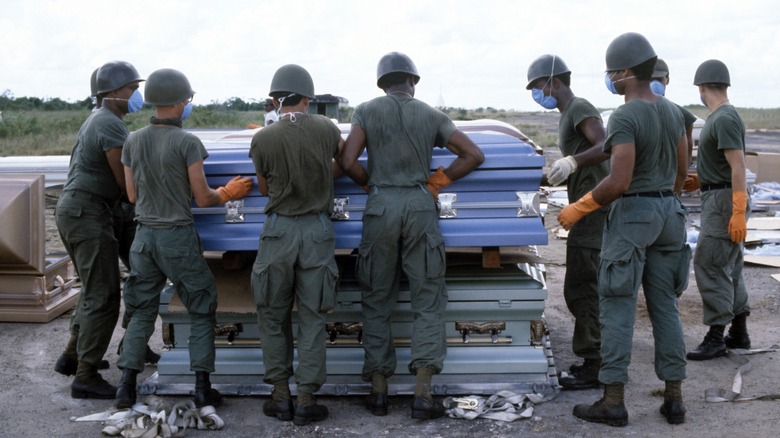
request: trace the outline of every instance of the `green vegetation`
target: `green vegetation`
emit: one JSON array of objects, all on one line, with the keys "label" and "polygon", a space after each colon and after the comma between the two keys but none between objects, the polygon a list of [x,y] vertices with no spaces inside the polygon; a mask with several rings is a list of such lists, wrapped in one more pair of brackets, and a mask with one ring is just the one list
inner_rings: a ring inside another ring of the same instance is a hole
[{"label": "green vegetation", "polygon": [[[58,99],[42,100],[34,98],[23,98],[11,99],[5,94],[0,97],[0,109],[2,116],[0,123],[0,156],[25,155],[69,155],[75,141],[78,130],[90,113],[88,101],[69,104]],[[545,148],[557,146],[557,124],[559,116],[557,112],[515,112],[487,107],[470,110],[459,108],[446,108],[442,110],[455,120],[493,119],[508,123],[518,128],[538,145]],[[253,104],[231,98],[228,102],[198,106],[184,125],[189,128],[227,128],[242,129],[251,124],[262,124],[264,111],[253,109]],[[737,108],[749,130],[780,129],[780,109]],[[140,112],[127,115],[125,121],[131,131],[139,129],[147,124],[153,113],[153,109],[145,108]],[[701,118],[706,118],[708,111],[700,104],[686,107]],[[340,110],[339,117],[343,122],[349,120],[353,107]],[[67,109],[56,109],[65,105]]]}]

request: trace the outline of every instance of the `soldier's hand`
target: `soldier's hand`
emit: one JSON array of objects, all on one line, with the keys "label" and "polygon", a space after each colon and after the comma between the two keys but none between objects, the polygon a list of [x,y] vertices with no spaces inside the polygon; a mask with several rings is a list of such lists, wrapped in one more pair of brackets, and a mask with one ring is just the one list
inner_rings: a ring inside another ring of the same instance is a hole
[{"label": "soldier's hand", "polygon": [[216,189],[220,196],[220,202],[224,204],[229,201],[242,198],[248,194],[253,185],[252,179],[248,177],[244,178],[237,176],[232,179],[224,186]]},{"label": "soldier's hand", "polygon": [[686,178],[683,185],[683,192],[692,192],[701,188],[697,173],[689,173]]},{"label": "soldier's hand", "polygon": [[576,202],[568,205],[559,213],[558,220],[564,229],[569,230],[572,228],[575,223],[591,212],[596,210],[602,206],[592,198],[592,192],[589,192]]},{"label": "soldier's hand", "polygon": [[577,163],[573,156],[567,156],[555,161],[547,175],[548,182],[553,186],[561,185],[578,167]]},{"label": "soldier's hand", "polygon": [[733,243],[738,243],[746,241],[747,230],[746,217],[747,197],[747,193],[742,191],[736,191],[732,193],[732,214],[728,226],[728,231]]}]

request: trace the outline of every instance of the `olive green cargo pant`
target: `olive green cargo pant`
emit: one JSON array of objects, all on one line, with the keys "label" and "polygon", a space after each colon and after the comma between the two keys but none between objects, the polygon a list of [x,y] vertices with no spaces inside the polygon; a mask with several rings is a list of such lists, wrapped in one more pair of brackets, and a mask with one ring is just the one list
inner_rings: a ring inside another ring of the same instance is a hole
[{"label": "olive green cargo pant", "polygon": [[[285,216],[271,213],[264,224],[258,254],[253,267],[251,286],[256,304],[265,371],[264,381],[271,384],[285,382],[294,374],[299,392],[316,393],[326,380],[326,313],[334,309],[336,302],[336,282],[338,278],[338,268],[335,261],[335,237],[331,221],[326,214],[315,215]],[[298,331],[296,336],[298,352],[298,369],[293,371],[294,346],[293,342],[292,317],[293,305],[297,299]]]},{"label": "olive green cargo pant", "polygon": [[599,359],[601,341],[599,315],[598,270],[600,258],[600,249],[567,246],[566,253],[566,270],[563,289],[564,298],[568,309],[575,319],[572,341],[572,350],[576,356],[586,359]]},{"label": "olive green cargo pant", "polygon": [[732,190],[720,189],[702,192],[701,229],[694,258],[694,270],[698,288],[703,302],[703,321],[705,325],[728,325],[736,315],[750,312],[747,292],[742,275],[743,265],[743,243],[732,243],[728,230],[732,209]]},{"label": "olive green cargo pant", "polygon": [[358,261],[356,268],[358,279],[363,289],[361,303],[364,320],[363,338],[365,357],[362,376],[365,381],[370,381],[372,374],[377,373],[388,377],[393,375],[397,364],[390,320],[398,299],[401,271],[407,276],[411,297],[411,308],[414,314],[411,344],[411,361],[407,366],[413,375],[418,368],[429,368],[435,373],[441,372],[446,354],[446,339],[444,315],[448,297],[445,285],[445,251],[434,200],[428,191],[420,187],[372,187],[363,216],[363,228]]},{"label": "olive green cargo pant", "polygon": [[122,352],[117,365],[121,368],[144,370],[146,346],[153,332],[160,304],[160,295],[168,279],[171,282],[190,316],[191,332],[188,342],[191,371],[213,372],[215,364],[215,334],[217,299],[217,292],[213,275],[204,258],[200,238],[192,225],[154,228],[139,223],[130,252],[131,272],[125,284],[123,296],[130,318],[124,338]]},{"label": "olive green cargo pant", "polygon": [[71,333],[78,338],[77,347],[78,360],[97,366],[102,359],[110,342],[118,319],[120,304],[120,285],[118,259],[118,246],[113,227],[113,203],[96,195],[81,191],[69,191],[62,192],[55,211],[57,226],[63,243],[75,267],[81,282],[81,288],[71,326]]},{"label": "olive green cargo pant", "polygon": [[599,381],[604,384],[627,383],[639,287],[642,286],[652,327],[655,347],[655,371],[658,378],[665,381],[680,381],[686,378],[685,346],[677,299],[687,286],[690,257],[690,249],[686,242],[685,218],[686,210],[675,196],[661,197],[634,197],[620,198],[613,202],[604,230],[599,277],[602,365],[599,374]]}]

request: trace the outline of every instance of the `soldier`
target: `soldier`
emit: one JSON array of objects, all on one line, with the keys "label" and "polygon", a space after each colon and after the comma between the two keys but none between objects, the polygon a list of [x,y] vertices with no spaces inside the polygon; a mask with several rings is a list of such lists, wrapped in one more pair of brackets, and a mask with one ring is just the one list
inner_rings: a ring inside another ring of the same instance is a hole
[{"label": "soldier", "polygon": [[660,412],[671,425],[685,422],[685,412],[681,392],[681,382],[686,376],[685,348],[677,298],[687,286],[690,253],[685,236],[686,211],[677,197],[685,177],[686,141],[682,114],[674,104],[651,91],[649,83],[657,58],[652,47],[645,37],[637,33],[625,33],[613,40],[606,51],[606,84],[611,93],[625,95],[625,103],[616,109],[609,119],[604,149],[611,156],[610,173],[593,190],[561,211],[558,220],[567,229],[587,214],[605,205],[611,204],[605,226],[598,277],[600,299],[601,345],[602,366],[599,372],[599,380],[605,387],[603,397],[592,405],[582,404],[575,406],[573,415],[588,421],[623,427],[628,424],[628,415],[624,403],[624,386],[627,382],[639,285],[643,288],[652,327],[655,344],[655,369],[657,377],[667,382]]},{"label": "soldier", "polygon": [[[335,236],[329,216],[333,209],[333,159],[343,146],[340,130],[325,116],[307,114],[309,102],[314,96],[313,80],[308,72],[299,65],[289,64],[279,68],[272,78],[270,92],[280,109],[279,120],[253,135],[249,154],[255,166],[260,193],[269,197],[265,210],[267,216],[260,239],[259,251],[253,267],[251,286],[256,303],[265,370],[264,381],[274,385],[271,397],[263,406],[263,414],[300,425],[327,419],[328,408],[317,403],[313,395],[326,380],[325,324],[327,313],[335,307],[338,268],[335,261]],[[296,300],[299,314],[298,343],[298,366],[294,373],[297,385],[297,403],[293,405],[288,382],[293,372],[292,309]]]},{"label": "soldier", "polygon": [[265,100],[264,105],[264,110],[266,113],[264,117],[264,126],[269,126],[275,122],[279,120],[279,115],[274,104],[274,100],[269,98]]},{"label": "soldier", "polygon": [[114,231],[113,209],[119,200],[126,197],[125,183],[120,159],[124,142],[129,132],[122,119],[126,114],[140,110],[144,99],[138,90],[141,77],[131,64],[119,60],[102,65],[96,74],[97,96],[102,102],[102,107],[91,115],[82,126],[72,152],[68,177],[55,211],[57,226],[64,245],[74,264],[82,285],[72,323],[70,340],[55,366],[56,371],[67,375],[76,374],[71,387],[72,398],[90,398],[113,399],[117,388],[104,380],[96,370],[103,367],[103,359],[111,339],[118,317],[120,305],[119,250]]},{"label": "soldier", "polygon": [[[573,203],[591,190],[609,173],[608,164],[609,155],[602,151],[605,135],[603,122],[597,109],[586,99],[575,96],[570,87],[571,72],[560,57],[548,54],[538,58],[529,66],[527,90],[531,90],[533,99],[546,109],[557,108],[561,113],[558,142],[563,158],[554,162],[546,177],[550,185],[558,185],[566,181],[569,202]],[[582,365],[571,365],[569,376],[560,376],[559,382],[563,389],[585,389],[599,387],[598,374],[601,363],[600,352],[600,336],[597,275],[606,208],[601,208],[586,216],[571,228],[567,238],[566,269],[563,292],[568,309],[576,319],[572,337],[572,348],[575,355],[584,359]]]},{"label": "soldier", "polygon": [[203,169],[203,161],[208,155],[202,143],[196,136],[181,129],[182,122],[191,114],[193,91],[185,75],[174,69],[160,69],[150,74],[145,90],[145,102],[157,108],[150,125],[130,134],[126,142],[122,157],[130,202],[135,204],[138,224],[130,255],[131,272],[126,282],[123,296],[130,317],[118,366],[123,370],[114,405],[119,409],[132,407],[136,400],[136,381],[138,373],[144,369],[146,345],[153,332],[159,306],[160,293],[169,279],[190,315],[191,333],[188,342],[191,371],[195,372],[194,403],[199,407],[208,405],[217,406],[221,403],[221,394],[211,387],[209,375],[214,371],[217,293],[214,278],[204,258],[199,236],[193,226],[191,202],[193,196],[198,207],[215,206],[245,196],[252,186],[251,178],[236,177],[214,191],[208,186]]},{"label": "soldier", "polygon": [[[664,60],[659,58],[656,63],[650,84],[651,89],[656,95],[665,96],[665,92],[668,85],[670,83],[669,68],[667,64]],[[686,131],[687,153],[687,167],[692,166],[692,156],[694,143],[692,135],[693,129],[693,125],[697,118],[693,113],[681,106],[677,105],[683,115]],[[695,176],[689,175],[689,177],[695,178]]]},{"label": "soldier", "polygon": [[[389,322],[398,296],[401,271],[409,280],[414,321],[409,371],[417,377],[411,413],[413,419],[437,418],[444,414],[444,406],[433,401],[430,391],[432,375],[441,372],[446,354],[446,342],[443,315],[448,300],[444,279],[446,266],[443,238],[439,229],[435,201],[439,190],[471,172],[485,160],[482,152],[446,115],[413,97],[420,77],[412,60],[406,54],[391,52],[380,58],[377,69],[377,85],[387,94],[358,106],[354,112],[351,129],[340,162],[344,172],[359,185],[368,189],[369,194],[363,218],[363,231],[356,271],[363,290],[361,303],[364,321],[363,335],[365,355],[362,378],[373,383],[366,405],[373,415],[387,415],[387,380],[396,370],[396,357]],[[457,156],[447,169],[440,167],[431,176],[430,167],[433,147],[445,147]],[[368,156],[368,172],[357,161],[365,148]]]},{"label": "soldier", "polygon": [[[697,349],[686,354],[689,360],[706,360],[725,355],[727,348],[749,349],[751,344],[746,325],[746,319],[750,313],[748,296],[742,276],[743,264],[743,247],[747,232],[746,222],[749,210],[749,200],[747,194],[745,157],[745,127],[736,109],[730,104],[727,92],[730,82],[729,71],[723,62],[714,59],[706,61],[699,66],[695,74],[694,83],[698,88],[702,101],[711,112],[701,132],[697,167],[701,192],[701,228],[694,260],[695,277],[703,302],[703,322],[711,328]],[[725,325],[731,323],[728,335],[724,338]]]}]

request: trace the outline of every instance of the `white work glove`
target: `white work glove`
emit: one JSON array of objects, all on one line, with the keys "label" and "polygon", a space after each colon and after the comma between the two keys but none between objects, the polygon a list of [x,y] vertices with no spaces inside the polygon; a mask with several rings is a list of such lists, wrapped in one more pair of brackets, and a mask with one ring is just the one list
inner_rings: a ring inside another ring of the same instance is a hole
[{"label": "white work glove", "polygon": [[548,182],[553,186],[561,185],[577,168],[577,163],[573,156],[567,156],[557,160],[556,159],[547,175]]}]

